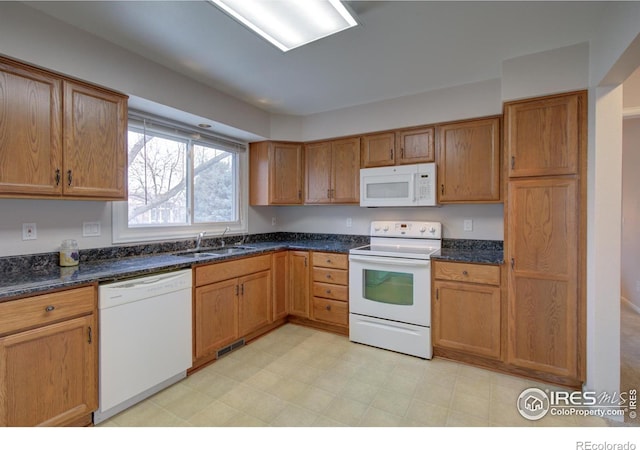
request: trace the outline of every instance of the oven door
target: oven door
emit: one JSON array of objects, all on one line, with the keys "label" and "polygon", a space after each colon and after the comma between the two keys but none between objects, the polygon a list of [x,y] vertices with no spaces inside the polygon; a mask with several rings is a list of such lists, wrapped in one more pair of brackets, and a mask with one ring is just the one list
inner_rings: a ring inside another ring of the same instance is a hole
[{"label": "oven door", "polygon": [[415,259],[360,255],[349,255],[349,307],[350,313],[385,319],[423,326],[430,326],[431,295],[430,290],[430,261]]}]

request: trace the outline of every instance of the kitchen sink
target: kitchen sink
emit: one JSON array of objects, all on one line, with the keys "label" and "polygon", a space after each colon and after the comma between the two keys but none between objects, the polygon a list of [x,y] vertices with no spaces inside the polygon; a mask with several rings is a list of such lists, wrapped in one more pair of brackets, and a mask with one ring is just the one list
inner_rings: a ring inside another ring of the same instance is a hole
[{"label": "kitchen sink", "polygon": [[188,250],[174,253],[174,255],[178,256],[198,258],[207,257],[211,257],[225,255],[229,255],[242,252],[249,250],[255,249],[255,247],[247,246],[228,246],[230,247],[212,248],[205,248],[197,250]]}]

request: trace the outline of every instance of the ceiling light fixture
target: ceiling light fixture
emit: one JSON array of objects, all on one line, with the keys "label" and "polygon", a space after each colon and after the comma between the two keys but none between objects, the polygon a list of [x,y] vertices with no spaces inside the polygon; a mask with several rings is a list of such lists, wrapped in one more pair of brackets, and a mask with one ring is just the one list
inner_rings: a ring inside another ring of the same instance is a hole
[{"label": "ceiling light fixture", "polygon": [[343,4],[338,0],[208,0],[212,3],[277,47],[284,52],[358,25],[356,20]]}]

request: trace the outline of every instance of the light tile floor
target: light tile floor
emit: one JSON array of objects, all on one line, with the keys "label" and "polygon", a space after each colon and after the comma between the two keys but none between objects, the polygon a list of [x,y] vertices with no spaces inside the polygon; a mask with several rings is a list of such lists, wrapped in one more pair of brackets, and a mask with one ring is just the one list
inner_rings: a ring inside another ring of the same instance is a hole
[{"label": "light tile floor", "polygon": [[547,416],[535,423],[522,418],[516,410],[516,400],[523,389],[534,386],[552,389],[556,387],[436,358],[429,361],[351,342],[345,337],[291,324],[286,325],[239,349],[163,391],[104,422],[98,426],[143,427],[252,427],[426,427],[430,426],[525,427],[541,426],[578,427],[608,426],[612,422],[593,417],[585,418],[572,416],[558,417]]}]

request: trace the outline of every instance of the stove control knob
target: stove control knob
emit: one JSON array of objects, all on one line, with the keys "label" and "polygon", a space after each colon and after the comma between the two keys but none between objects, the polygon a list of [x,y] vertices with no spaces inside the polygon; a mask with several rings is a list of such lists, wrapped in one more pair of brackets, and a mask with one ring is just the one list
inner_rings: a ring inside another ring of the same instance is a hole
[{"label": "stove control knob", "polygon": [[389,230],[389,226],[387,225],[385,225],[383,229],[383,231],[387,232]]},{"label": "stove control knob", "polygon": [[424,226],[422,226],[419,231],[422,233],[424,233],[426,231],[426,227]]},{"label": "stove control knob", "polygon": [[436,228],[435,227],[431,227],[429,230],[429,233],[434,234],[436,232]]},{"label": "stove control knob", "polygon": [[375,226],[374,229],[376,232],[380,231],[380,227],[379,226]]}]

